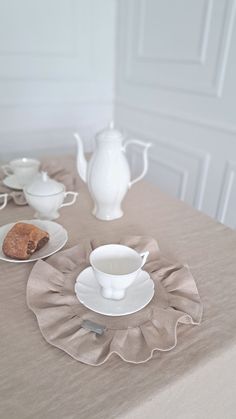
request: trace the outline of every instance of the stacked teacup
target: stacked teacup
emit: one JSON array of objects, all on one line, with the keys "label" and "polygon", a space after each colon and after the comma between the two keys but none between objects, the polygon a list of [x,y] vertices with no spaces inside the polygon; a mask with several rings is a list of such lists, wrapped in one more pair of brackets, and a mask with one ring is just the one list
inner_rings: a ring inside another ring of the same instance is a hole
[{"label": "stacked teacup", "polygon": [[[31,182],[33,178],[37,175],[40,165],[40,161],[32,158],[22,157],[24,158],[20,158],[12,160],[7,164],[6,164],[1,167],[3,172],[7,177],[3,180],[3,184],[11,189],[19,190],[23,190],[24,186]],[[7,204],[8,198],[8,193],[4,193],[0,195],[1,202],[0,209],[4,209]]]},{"label": "stacked teacup", "polygon": [[3,172],[8,176],[12,178],[13,186],[15,180],[15,184],[22,188],[27,184],[32,181],[32,178],[38,173],[40,165],[40,161],[32,158],[28,158],[24,157],[23,158],[15,159],[10,161],[9,164],[3,165],[2,168]]}]

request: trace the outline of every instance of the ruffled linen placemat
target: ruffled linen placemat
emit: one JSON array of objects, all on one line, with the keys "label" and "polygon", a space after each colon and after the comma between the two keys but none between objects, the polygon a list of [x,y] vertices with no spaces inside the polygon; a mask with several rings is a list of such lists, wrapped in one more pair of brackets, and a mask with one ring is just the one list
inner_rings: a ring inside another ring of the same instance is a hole
[{"label": "ruffled linen placemat", "polygon": [[[61,162],[59,164],[58,160],[52,160],[46,162],[42,162],[40,169],[47,172],[49,176],[58,181],[64,184],[67,191],[74,191],[75,187],[75,177],[72,170],[66,169]],[[23,191],[16,191],[8,187],[3,184],[3,180],[6,176],[0,167],[0,194],[8,193],[8,201],[13,200],[16,205],[28,205],[24,195]]]},{"label": "ruffled linen placemat", "polygon": [[[95,313],[82,305],[78,300],[75,294],[74,287],[78,274],[89,265],[89,253],[98,246],[106,243],[95,240],[86,240],[74,247],[51,256],[45,261],[39,260],[32,269],[27,286],[27,302],[29,307],[35,314],[42,334],[48,343],[61,349],[77,360],[87,364],[97,366],[103,364],[112,354],[116,354],[126,362],[135,363],[142,363],[151,359],[155,351],[169,351],[177,345],[177,327],[179,323],[196,325],[200,324],[203,308],[194,279],[187,265],[175,264],[168,260],[161,253],[155,239],[139,237],[126,237],[119,242],[131,247],[139,252],[149,250],[148,260],[144,267],[154,281],[155,293],[151,302],[144,308],[138,312],[131,315],[115,317],[106,316]],[[105,331],[101,336],[80,326],[85,319],[106,326]]]}]

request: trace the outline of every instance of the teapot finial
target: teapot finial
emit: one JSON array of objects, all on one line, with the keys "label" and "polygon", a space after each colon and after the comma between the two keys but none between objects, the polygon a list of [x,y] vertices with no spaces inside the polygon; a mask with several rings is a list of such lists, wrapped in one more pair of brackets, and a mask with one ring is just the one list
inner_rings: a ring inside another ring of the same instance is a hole
[{"label": "teapot finial", "polygon": [[109,124],[109,129],[114,129],[114,122],[112,119]]},{"label": "teapot finial", "polygon": [[48,180],[48,173],[45,171],[41,171],[41,174],[43,182],[47,182]]}]

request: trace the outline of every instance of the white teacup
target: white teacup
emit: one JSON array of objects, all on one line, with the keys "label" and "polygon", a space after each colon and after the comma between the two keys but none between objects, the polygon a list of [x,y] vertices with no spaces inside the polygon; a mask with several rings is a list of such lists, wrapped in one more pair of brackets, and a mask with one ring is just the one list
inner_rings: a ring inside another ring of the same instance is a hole
[{"label": "white teacup", "polygon": [[101,287],[101,292],[104,298],[110,299],[119,300],[125,297],[126,290],[135,280],[142,267],[146,262],[149,252],[137,253],[135,250],[123,245],[115,244],[111,244],[107,245],[101,246],[91,252],[90,257],[90,263],[93,269],[96,278]]},{"label": "white teacup", "polygon": [[0,210],[5,208],[7,204],[8,196],[8,194],[6,193],[2,194],[0,194]]},{"label": "white teacup", "polygon": [[9,176],[13,174],[15,175],[18,181],[22,187],[26,185],[27,183],[31,182],[33,177],[38,173],[40,165],[40,161],[39,160],[23,157],[25,158],[15,159],[9,162],[9,164],[3,165],[2,168],[5,174]]}]

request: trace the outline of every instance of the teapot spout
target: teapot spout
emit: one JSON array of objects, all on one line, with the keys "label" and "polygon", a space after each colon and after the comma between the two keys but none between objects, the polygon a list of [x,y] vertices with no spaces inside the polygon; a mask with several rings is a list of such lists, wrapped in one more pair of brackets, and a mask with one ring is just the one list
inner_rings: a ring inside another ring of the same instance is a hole
[{"label": "teapot spout", "polygon": [[86,183],[87,181],[87,162],[85,158],[84,153],[83,143],[78,133],[74,133],[74,136],[76,140],[77,144],[77,149],[78,147],[77,154],[77,170],[82,180]]}]

